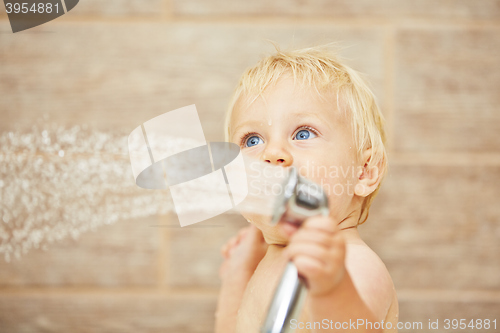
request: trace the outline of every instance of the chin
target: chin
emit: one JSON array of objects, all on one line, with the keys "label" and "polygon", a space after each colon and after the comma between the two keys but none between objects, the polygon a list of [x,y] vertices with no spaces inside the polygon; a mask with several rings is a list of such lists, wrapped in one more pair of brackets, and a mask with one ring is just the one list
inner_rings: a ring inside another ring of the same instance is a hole
[{"label": "chin", "polygon": [[257,218],[253,217],[245,216],[248,222],[256,226],[263,234],[263,236],[267,244],[272,245],[287,245],[289,241],[289,237],[283,229],[280,224],[272,226],[269,221],[265,221],[261,218]]}]

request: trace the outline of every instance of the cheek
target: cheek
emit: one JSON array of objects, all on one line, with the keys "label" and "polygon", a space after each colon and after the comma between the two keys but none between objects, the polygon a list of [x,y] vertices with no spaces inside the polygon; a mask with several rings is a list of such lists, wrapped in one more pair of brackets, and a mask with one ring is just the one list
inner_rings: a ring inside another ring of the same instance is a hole
[{"label": "cheek", "polygon": [[345,156],[338,157],[325,155],[318,158],[305,158],[300,160],[300,163],[295,163],[301,175],[319,184],[332,184],[330,185],[338,184],[345,185],[348,183],[352,183],[356,178],[356,169],[357,167],[355,161]]},{"label": "cheek", "polygon": [[344,206],[348,205],[354,194],[354,187],[356,184],[356,172],[357,167],[354,160],[348,156],[330,156],[326,155],[315,159],[308,159],[298,167],[301,175],[321,185],[325,193],[328,197],[331,208],[339,209]]}]

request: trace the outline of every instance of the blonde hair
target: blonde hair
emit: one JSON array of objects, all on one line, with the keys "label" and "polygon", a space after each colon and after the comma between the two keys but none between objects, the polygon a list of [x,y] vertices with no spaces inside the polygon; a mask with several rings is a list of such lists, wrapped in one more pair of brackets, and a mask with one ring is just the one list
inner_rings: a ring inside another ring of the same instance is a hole
[{"label": "blonde hair", "polygon": [[[387,166],[387,157],[384,144],[386,140],[383,117],[376,102],[375,97],[360,73],[343,64],[337,54],[330,50],[331,44],[326,45],[290,51],[283,51],[275,44],[276,53],[261,60],[253,67],[246,70],[240,79],[234,92],[225,116],[225,139],[229,142],[230,134],[230,118],[237,102],[244,97],[249,104],[262,95],[267,88],[275,84],[281,77],[292,74],[295,81],[300,80],[303,85],[312,86],[318,93],[333,88],[337,93],[337,105],[339,110],[350,111],[352,128],[359,159],[365,149],[372,148],[372,155],[368,162],[368,167],[377,167],[385,173]],[[366,197],[362,205],[358,224],[364,223],[368,217],[369,208],[380,187],[381,182],[375,191]],[[340,104],[346,107],[341,108]]]}]

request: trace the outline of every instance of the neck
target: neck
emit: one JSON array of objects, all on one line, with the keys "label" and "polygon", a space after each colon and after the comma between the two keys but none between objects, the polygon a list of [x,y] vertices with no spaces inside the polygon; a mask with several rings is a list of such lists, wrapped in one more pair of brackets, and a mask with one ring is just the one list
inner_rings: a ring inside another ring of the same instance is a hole
[{"label": "neck", "polygon": [[[360,212],[355,210],[354,210],[345,218],[339,223],[338,222],[338,227],[345,239],[349,243],[365,243],[361,239],[357,229]],[[283,249],[285,249],[288,244],[275,244],[271,243],[268,248],[268,252],[267,253],[271,256],[281,253]]]},{"label": "neck", "polygon": [[360,211],[356,210],[354,210],[351,212],[342,220],[337,225],[340,230],[351,229],[355,229],[357,228],[360,215]]}]

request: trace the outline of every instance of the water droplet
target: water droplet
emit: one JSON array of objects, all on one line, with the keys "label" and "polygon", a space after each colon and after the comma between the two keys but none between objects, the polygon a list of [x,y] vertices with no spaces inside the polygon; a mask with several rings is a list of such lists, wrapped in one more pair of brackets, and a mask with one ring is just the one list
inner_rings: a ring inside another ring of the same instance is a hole
[{"label": "water droplet", "polygon": [[268,121],[268,125],[271,126],[272,124],[272,119],[269,119]]},{"label": "water droplet", "polygon": [[[127,145],[128,132],[101,132],[85,125],[68,128],[44,123],[43,126],[36,127],[23,131],[0,132],[0,187],[2,187],[2,198],[0,206],[0,238],[6,246],[0,247],[0,254],[6,260],[20,257],[34,248],[45,249],[58,240],[69,237],[77,238],[81,234],[124,219],[139,218],[176,212],[168,191],[145,191],[136,186],[131,173]],[[190,142],[181,141],[172,143],[172,149],[191,146]],[[185,199],[193,202],[203,200],[201,192],[199,198]],[[185,195],[193,195],[191,188]],[[224,190],[227,196],[227,189],[224,185]]]}]

